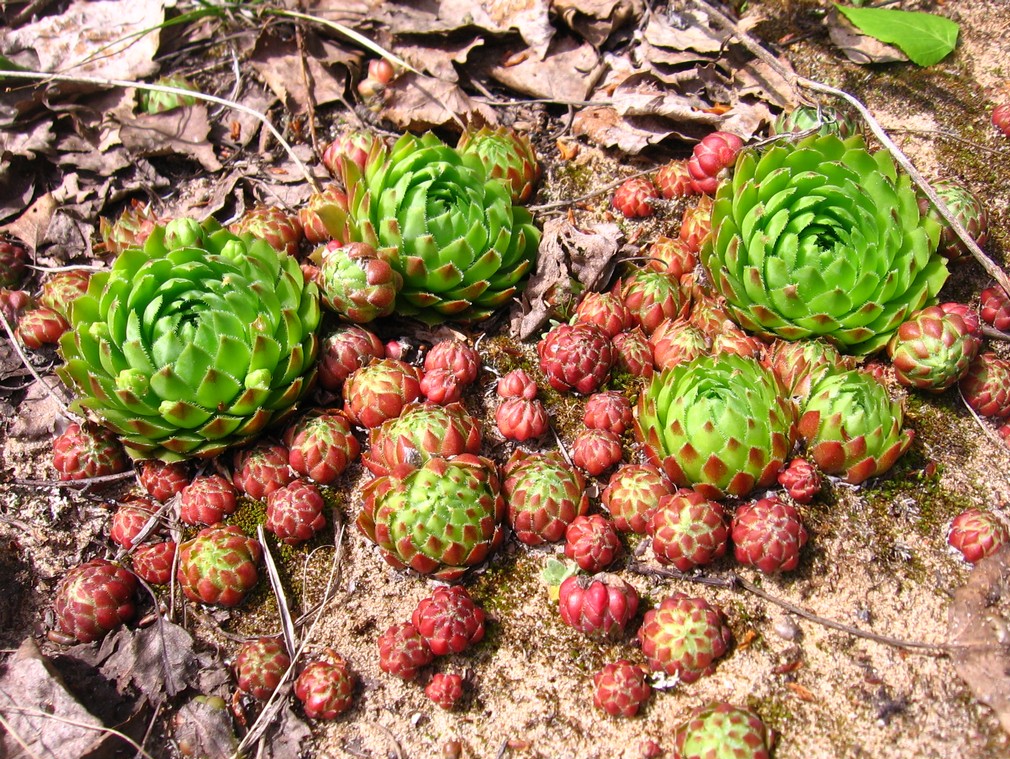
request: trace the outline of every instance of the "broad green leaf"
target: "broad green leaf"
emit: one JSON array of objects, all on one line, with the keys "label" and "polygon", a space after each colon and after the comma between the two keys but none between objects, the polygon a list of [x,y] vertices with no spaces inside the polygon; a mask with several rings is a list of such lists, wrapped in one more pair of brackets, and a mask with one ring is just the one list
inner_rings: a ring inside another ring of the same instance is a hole
[{"label": "broad green leaf", "polygon": [[949,19],[928,13],[879,8],[858,8],[835,5],[836,9],[863,33],[885,43],[896,45],[915,63],[921,66],[929,66],[942,60],[955,48],[960,26]]}]

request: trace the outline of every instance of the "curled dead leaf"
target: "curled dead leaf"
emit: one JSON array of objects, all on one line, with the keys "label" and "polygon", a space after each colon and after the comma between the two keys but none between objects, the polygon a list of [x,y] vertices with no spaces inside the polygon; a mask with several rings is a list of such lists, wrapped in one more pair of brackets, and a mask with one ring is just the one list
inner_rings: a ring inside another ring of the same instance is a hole
[{"label": "curled dead leaf", "polygon": [[966,584],[955,591],[948,618],[948,641],[953,647],[951,655],[957,673],[968,686],[977,699],[993,709],[1005,732],[1010,733],[1010,545],[1004,545],[1000,550],[979,562],[972,571]]}]

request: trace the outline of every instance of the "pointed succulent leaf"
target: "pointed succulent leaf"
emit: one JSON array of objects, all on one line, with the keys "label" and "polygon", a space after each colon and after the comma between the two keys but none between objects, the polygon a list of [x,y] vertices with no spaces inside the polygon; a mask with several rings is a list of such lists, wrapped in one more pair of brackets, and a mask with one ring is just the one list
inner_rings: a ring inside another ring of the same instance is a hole
[{"label": "pointed succulent leaf", "polygon": [[93,275],[86,294],[76,299],[70,311],[71,328],[59,343],[66,363],[60,375],[78,394],[77,406],[95,411],[122,439],[134,457],[170,460],[193,456],[208,456],[255,436],[271,419],[281,418],[311,385],[318,342],[315,333],[319,320],[317,286],[306,282],[296,261],[249,234],[236,236],[212,221],[181,219],[153,228],[142,248],[128,248],[117,258],[111,270]]}]

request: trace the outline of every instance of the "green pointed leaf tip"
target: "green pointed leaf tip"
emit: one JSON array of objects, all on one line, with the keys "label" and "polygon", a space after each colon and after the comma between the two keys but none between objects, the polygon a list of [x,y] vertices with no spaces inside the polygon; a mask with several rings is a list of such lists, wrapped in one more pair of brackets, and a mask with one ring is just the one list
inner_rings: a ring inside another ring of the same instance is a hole
[{"label": "green pointed leaf tip", "polygon": [[959,25],[949,19],[929,13],[904,11],[885,8],[863,8],[849,7],[836,4],[835,8],[863,33],[882,42],[895,45],[905,53],[912,62],[924,67],[938,63],[954,50],[959,33]]},{"label": "green pointed leaf tip", "polygon": [[89,292],[71,312],[71,327],[60,342],[65,364],[60,375],[79,395],[75,405],[93,410],[123,436],[128,450],[137,457],[177,460],[180,455],[206,455],[243,442],[276,416],[284,414],[311,385],[319,314],[317,286],[305,282],[297,264],[250,236],[236,237],[212,221],[179,220],[155,229],[143,249],[126,249],[108,273],[93,277]]}]

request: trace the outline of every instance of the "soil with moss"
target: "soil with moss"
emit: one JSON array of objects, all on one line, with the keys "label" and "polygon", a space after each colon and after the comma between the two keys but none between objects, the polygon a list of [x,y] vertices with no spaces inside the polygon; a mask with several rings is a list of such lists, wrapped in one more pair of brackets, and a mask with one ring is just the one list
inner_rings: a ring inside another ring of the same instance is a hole
[{"label": "soil with moss", "polygon": [[[613,644],[596,643],[564,626],[540,573],[560,547],[529,549],[510,541],[466,583],[489,617],[485,640],[464,654],[442,658],[425,670],[465,673],[466,698],[456,711],[446,713],[427,700],[420,683],[406,683],[380,672],[375,640],[391,624],[408,620],[417,602],[432,590],[429,581],[391,569],[354,526],[365,475],[356,463],[327,495],[342,526],[337,586],[309,645],[310,654],[333,648],[347,659],[360,680],[354,709],[337,720],[314,725],[313,756],[634,759],[672,755],[672,731],[693,707],[720,699],[751,706],[777,734],[777,759],[833,759],[839,757],[1006,757],[1010,743],[990,710],[976,701],[947,658],[848,634],[801,618],[749,592],[631,571],[630,557],[654,567],[646,540],[633,537],[618,573],[638,589],[646,610],[676,590],[703,597],[724,609],[736,644],[713,674],[689,685],[668,682],[636,719],[607,718],[592,707],[592,674],[617,658],[642,659],[633,639]],[[737,566],[728,556],[705,571],[717,579],[737,573],[769,594],[810,612],[875,634],[928,644],[944,644],[951,593],[968,578],[969,568],[946,548],[945,525],[963,508],[999,509],[1010,497],[1010,451],[994,436],[983,432],[954,390],[939,396],[907,396],[908,424],[917,432],[914,446],[886,476],[856,488],[832,481],[812,504],[800,508],[811,536],[797,572],[769,578]],[[840,87],[863,99],[927,177],[957,178],[986,200],[991,222],[990,255],[1002,265],[1010,245],[1010,142],[995,140],[987,119],[994,102],[1009,99],[1007,25],[1004,1],[948,0],[942,11],[962,24],[962,41],[952,57],[926,70],[904,64],[861,67],[845,62],[828,42],[822,23],[824,4],[807,0],[753,3],[757,36],[780,47],[800,73]],[[43,633],[47,599],[66,566],[101,542],[109,514],[104,498],[10,489],[2,495],[0,578],[11,591],[0,602],[4,646],[15,647],[28,630]],[[554,143],[540,145],[549,166],[541,200],[578,196],[631,172],[626,159],[581,145],[577,156],[562,161]],[[470,391],[465,404],[485,425],[485,453],[503,464],[512,448],[493,431],[494,397],[487,390],[495,375],[521,365],[541,381],[532,347],[498,337],[482,340],[483,385]],[[216,618],[191,614],[186,622],[202,642],[228,653],[238,647],[234,638],[278,630],[276,604],[264,584],[242,611]],[[329,580],[333,548],[322,538],[304,549],[277,551],[295,616],[313,610]],[[48,440],[5,445],[4,466],[17,477],[50,477]],[[550,394],[547,399],[560,442],[569,444],[581,421],[581,400]],[[980,268],[970,261],[957,267],[943,293],[946,300],[969,300],[988,284]],[[644,224],[619,221],[627,236],[643,243],[676,229],[682,207],[677,205]],[[574,209],[580,223],[607,217],[608,195]],[[263,517],[248,503],[235,518],[251,525]]]}]

